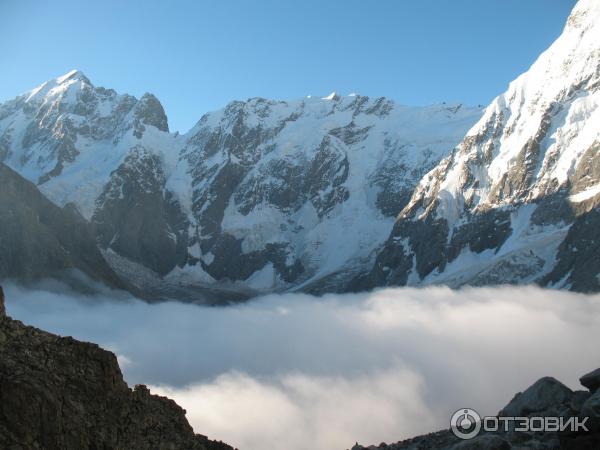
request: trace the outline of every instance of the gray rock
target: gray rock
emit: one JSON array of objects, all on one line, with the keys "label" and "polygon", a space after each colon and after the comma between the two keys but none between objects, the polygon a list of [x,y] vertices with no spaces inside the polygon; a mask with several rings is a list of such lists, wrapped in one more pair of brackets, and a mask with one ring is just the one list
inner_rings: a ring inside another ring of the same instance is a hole
[{"label": "gray rock", "polygon": [[596,391],[592,396],[588,398],[582,406],[580,414],[579,413],[580,417],[588,417],[588,425],[596,429],[600,428],[600,391]]},{"label": "gray rock", "polygon": [[591,396],[590,392],[584,391],[575,391],[571,400],[569,404],[570,409],[575,412],[580,412],[584,404]]},{"label": "gray rock", "polygon": [[532,415],[543,416],[558,415],[572,399],[573,395],[573,391],[557,380],[551,377],[543,377],[526,390],[524,392],[516,394],[514,398],[499,412],[499,416],[508,417],[519,417]]},{"label": "gray rock", "polygon": [[584,375],[580,378],[580,383],[589,390],[593,393],[597,391],[600,387],[600,368],[599,368]]},{"label": "gray rock", "polygon": [[389,450],[546,450],[566,449],[571,450],[583,450],[600,448],[600,390],[593,395],[583,391],[571,392],[567,387],[553,378],[547,377],[539,380],[524,392],[519,394],[500,412],[500,416],[520,417],[529,415],[542,416],[555,416],[563,413],[566,418],[578,417],[581,422],[583,417],[589,417],[586,425],[589,431],[583,430],[552,432],[526,432],[511,430],[507,432],[502,429],[495,432],[482,431],[479,435],[470,440],[460,440],[449,430],[444,430],[377,447],[357,446],[357,449],[381,448]]},{"label": "gray rock", "polygon": [[154,395],[144,386],[138,385],[132,391],[125,383],[115,355],[93,344],[80,342],[70,337],[61,337],[30,327],[4,316],[0,316],[0,415],[0,449],[72,449],[91,450],[95,449],[220,450],[233,450],[230,446],[195,434],[185,417],[185,411],[170,399]]},{"label": "gray rock", "polygon": [[564,284],[556,287],[566,287],[576,291],[585,292],[598,292],[600,288],[600,239],[598,239],[598,229],[600,229],[600,204],[589,212],[578,217],[570,228],[566,237],[559,247],[556,257],[557,262],[552,271],[541,280],[542,285],[557,283],[565,279]]},{"label": "gray rock", "polygon": [[[161,131],[168,132],[169,130],[167,117],[160,101],[153,95],[149,93],[145,93],[140,99],[138,103],[135,107],[135,116],[138,121],[146,125],[152,125]],[[143,128],[139,130],[143,132]]]},{"label": "gray rock", "polygon": [[451,447],[451,450],[511,450],[513,447],[504,439],[498,436],[494,435],[483,435],[467,441],[461,442]]}]

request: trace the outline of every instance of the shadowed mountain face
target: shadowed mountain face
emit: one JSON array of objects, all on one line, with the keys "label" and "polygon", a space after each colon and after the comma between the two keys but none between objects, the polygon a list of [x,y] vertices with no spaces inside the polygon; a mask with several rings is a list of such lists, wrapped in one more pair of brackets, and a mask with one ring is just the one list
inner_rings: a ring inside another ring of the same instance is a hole
[{"label": "shadowed mountain face", "polygon": [[533,65],[530,70],[511,83],[507,92],[496,98],[486,110],[483,116],[451,154],[421,180],[410,201],[400,214],[387,241],[370,273],[356,278],[352,287],[357,289],[385,285],[445,283],[454,286],[537,282],[544,285],[581,291],[599,291],[600,260],[596,248],[598,206],[600,202],[600,39],[600,4],[592,0],[581,0],[574,9],[561,36]]},{"label": "shadowed mountain face", "polygon": [[93,280],[100,281],[111,287],[124,289],[129,288],[107,264],[97,246],[93,229],[85,219],[81,217],[75,208],[68,206],[60,208],[44,197],[32,183],[26,180],[5,165],[0,163],[0,178],[2,187],[0,191],[0,278],[9,278],[27,282],[48,277],[54,277],[73,282],[77,280],[76,272],[81,272]]},{"label": "shadowed mountain face", "polygon": [[229,446],[195,434],[185,418],[185,412],[171,400],[151,394],[146,387],[140,385],[131,390],[123,380],[115,355],[95,345],[53,335],[13,320],[5,315],[3,294],[0,287],[0,399],[0,447],[4,449],[21,448],[42,448],[50,450],[115,448],[124,449],[163,449],[234,450]]}]

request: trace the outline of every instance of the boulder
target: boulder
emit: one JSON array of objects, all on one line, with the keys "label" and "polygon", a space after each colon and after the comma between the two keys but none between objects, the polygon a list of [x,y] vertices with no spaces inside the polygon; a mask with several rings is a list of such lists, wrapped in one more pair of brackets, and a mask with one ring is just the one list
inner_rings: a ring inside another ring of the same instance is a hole
[{"label": "boulder", "polygon": [[581,411],[583,404],[589,399],[592,394],[587,391],[575,391],[568,406],[575,412]]},{"label": "boulder", "polygon": [[583,404],[580,415],[582,417],[589,417],[589,424],[597,428],[600,424],[600,390],[594,394]]},{"label": "boulder", "polygon": [[547,416],[559,414],[571,400],[573,396],[573,391],[553,377],[543,377],[522,393],[518,393],[504,409],[499,412],[499,416],[509,417],[526,416],[533,414],[540,416]]},{"label": "boulder", "polygon": [[600,368],[595,370],[584,375],[580,379],[580,383],[589,390],[593,393],[597,391],[600,387]]}]

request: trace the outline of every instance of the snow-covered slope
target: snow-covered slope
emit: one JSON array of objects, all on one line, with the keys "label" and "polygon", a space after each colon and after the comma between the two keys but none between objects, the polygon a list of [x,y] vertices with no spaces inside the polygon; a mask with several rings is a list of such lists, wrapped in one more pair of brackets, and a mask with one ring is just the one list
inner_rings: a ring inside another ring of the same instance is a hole
[{"label": "snow-covered slope", "polygon": [[415,108],[404,107],[384,98],[333,95],[285,102],[258,98],[232,103],[222,110],[205,115],[187,135],[169,134],[165,112],[157,99],[148,93],[139,99],[94,86],[81,72],[72,71],[0,106],[0,160],[40,187],[46,196],[61,207],[72,203],[95,227],[99,243],[105,252],[144,266],[172,283],[226,283],[259,290],[291,288],[334,274],[352,272],[372,264],[374,256],[393,226],[395,216],[407,203],[418,180],[446,156],[481,115],[481,109],[446,104]]},{"label": "snow-covered slope", "polygon": [[28,93],[0,105],[0,160],[19,172],[28,179],[37,183],[45,194],[60,206],[73,201],[86,218],[90,218],[95,208],[95,202],[113,170],[124,160],[130,148],[141,143],[151,150],[171,148],[175,151],[174,139],[168,132],[167,120],[161,105],[153,95],[145,94],[140,100],[128,95],[119,95],[113,90],[94,87],[80,71],[71,71],[63,76],[45,83]]},{"label": "snow-covered slope", "polygon": [[182,157],[189,165],[193,189],[190,208],[198,226],[195,254],[208,274],[217,279],[247,280],[250,285],[259,289],[280,288],[337,272],[361,268],[368,262],[391,229],[395,217],[407,202],[418,180],[459,142],[461,135],[480,117],[480,110],[459,105],[438,105],[420,108],[403,107],[383,98],[373,99],[360,96],[341,97],[334,94],[323,99],[309,98],[286,102],[256,98],[245,102],[233,102],[221,111],[205,115],[188,135]]},{"label": "snow-covered slope", "polygon": [[[597,0],[580,0],[570,16],[562,34],[528,71],[511,83],[507,91],[491,103],[480,120],[451,154],[421,180],[409,203],[400,214],[393,231],[370,274],[355,281],[355,287],[389,284],[417,284],[443,282],[451,285],[538,281],[544,284],[581,290],[599,290],[600,263],[592,229],[599,224],[595,216],[600,198],[600,4]],[[576,243],[585,237],[587,244],[578,250]]]}]

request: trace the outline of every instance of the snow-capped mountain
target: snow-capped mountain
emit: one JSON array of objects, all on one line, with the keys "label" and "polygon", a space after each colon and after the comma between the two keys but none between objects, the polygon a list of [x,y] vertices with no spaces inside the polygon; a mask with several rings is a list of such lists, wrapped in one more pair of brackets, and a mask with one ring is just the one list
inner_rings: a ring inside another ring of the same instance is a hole
[{"label": "snow-capped mountain", "polygon": [[156,149],[172,145],[173,137],[168,134],[167,120],[161,105],[153,95],[147,93],[140,100],[128,95],[119,95],[113,90],[95,87],[80,71],[72,71],[63,76],[45,83],[32,91],[0,105],[0,160],[40,186],[45,194],[59,205],[75,202],[85,217],[90,218],[94,211],[95,203],[111,171],[120,164],[131,148],[143,140],[144,146]]},{"label": "snow-capped mountain", "polygon": [[413,284],[444,283],[452,285],[538,282],[544,285],[587,291],[600,289],[600,240],[597,235],[600,224],[600,43],[600,3],[596,0],[580,0],[572,12],[561,36],[539,58],[528,71],[511,83],[508,89],[488,106],[483,116],[451,154],[421,180],[410,201],[400,214],[392,232],[370,273],[354,280],[353,288],[392,284]]},{"label": "snow-capped mountain", "polygon": [[99,244],[112,266],[128,278],[160,278],[174,284],[211,284],[263,290],[293,288],[342,272],[346,276],[372,265],[374,256],[390,232],[396,215],[407,203],[420,178],[450,152],[483,112],[478,108],[442,104],[426,107],[404,107],[384,98],[372,99],[358,95],[279,101],[258,98],[228,104],[225,109],[205,115],[187,135],[170,134],[165,113],[157,98],[147,93],[140,99],[95,86],[80,72],[72,71],[0,106],[0,160],[37,185],[46,196],[59,206],[73,205],[94,227]]},{"label": "snow-capped mountain", "polygon": [[363,267],[368,263],[391,229],[396,215],[408,201],[414,187],[423,174],[445,156],[462,135],[480,116],[480,110],[456,105],[439,105],[421,108],[403,107],[383,98],[373,99],[360,96],[341,97],[334,94],[323,99],[311,98],[288,102],[253,99],[246,102],[233,102],[224,109],[204,116],[188,134],[181,156],[188,166],[193,190],[186,208],[191,210],[196,229],[191,252],[210,276],[217,279],[246,280],[255,288],[285,287],[339,272]]}]

